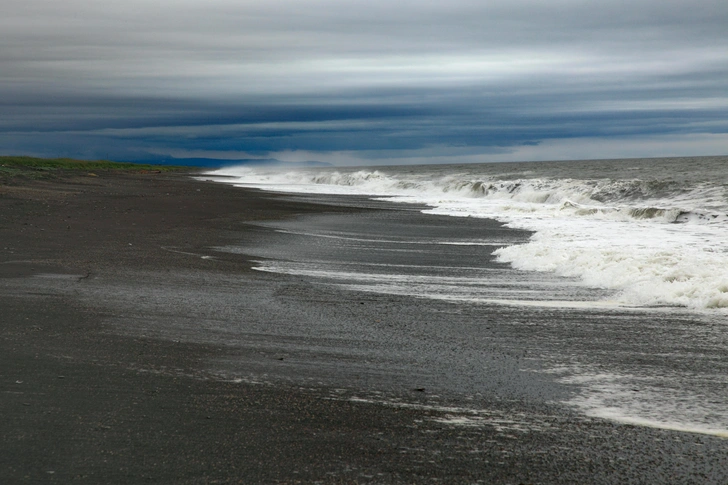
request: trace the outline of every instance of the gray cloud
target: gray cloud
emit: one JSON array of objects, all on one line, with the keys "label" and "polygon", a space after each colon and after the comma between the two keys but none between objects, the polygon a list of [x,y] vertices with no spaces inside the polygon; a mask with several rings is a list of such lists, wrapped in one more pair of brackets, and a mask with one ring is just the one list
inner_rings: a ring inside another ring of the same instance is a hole
[{"label": "gray cloud", "polygon": [[603,1],[502,1],[405,2],[364,1],[131,1],[115,5],[93,1],[6,0],[0,26],[0,150],[41,154],[129,157],[184,151],[246,153],[261,157],[283,151],[361,152],[362,159],[430,151],[438,156],[466,148],[473,153],[536,145],[553,140],[728,133],[728,5],[718,1]]}]

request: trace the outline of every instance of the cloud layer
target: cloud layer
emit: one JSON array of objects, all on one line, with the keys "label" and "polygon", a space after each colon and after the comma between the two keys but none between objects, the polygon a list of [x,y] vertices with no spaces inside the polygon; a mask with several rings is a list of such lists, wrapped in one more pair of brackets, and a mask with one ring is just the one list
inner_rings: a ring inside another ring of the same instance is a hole
[{"label": "cloud layer", "polygon": [[631,155],[728,154],[728,5],[723,1],[575,1],[400,1],[228,1],[222,0],[130,1],[114,5],[99,1],[6,0],[0,26],[0,152],[142,160],[175,155],[180,157],[321,159],[341,163],[376,163],[406,161],[479,161],[534,158],[585,158]]}]

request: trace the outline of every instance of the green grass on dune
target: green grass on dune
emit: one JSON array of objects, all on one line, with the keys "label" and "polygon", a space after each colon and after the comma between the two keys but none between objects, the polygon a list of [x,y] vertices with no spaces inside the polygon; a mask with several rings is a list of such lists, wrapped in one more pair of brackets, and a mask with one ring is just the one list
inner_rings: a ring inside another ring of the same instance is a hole
[{"label": "green grass on dune", "polygon": [[186,167],[163,165],[140,164],[124,162],[116,162],[104,160],[95,160],[91,161],[62,158],[47,159],[22,156],[0,156],[0,179],[24,178],[33,179],[53,178],[67,173],[71,174],[79,172],[104,171],[123,171],[127,172],[156,171],[166,172],[188,170],[194,169],[190,167]]}]

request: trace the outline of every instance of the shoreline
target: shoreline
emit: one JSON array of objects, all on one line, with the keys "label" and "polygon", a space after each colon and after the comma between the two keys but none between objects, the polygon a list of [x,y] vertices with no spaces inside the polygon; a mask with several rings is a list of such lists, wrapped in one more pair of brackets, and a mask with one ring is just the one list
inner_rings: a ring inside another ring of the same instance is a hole
[{"label": "shoreline", "polygon": [[[250,271],[250,256],[213,250],[254,236],[244,222],[279,220],[296,216],[369,210],[302,202],[306,197],[292,197],[194,180],[187,174],[102,174],[98,176],[27,182],[0,188],[0,306],[4,315],[0,345],[2,440],[0,444],[0,480],[9,483],[137,483],[144,480],[153,483],[426,483],[430,482],[565,483],[683,482],[718,483],[728,475],[728,443],[720,438],[624,425],[579,416],[559,406],[482,397],[482,412],[452,410],[458,402],[410,388],[384,398],[353,381],[349,389],[303,381],[265,380],[250,384],[240,373],[227,377],[214,371],[217,360],[233,360],[261,375],[278,368],[305,377],[311,370],[283,344],[299,337],[285,327],[256,344],[234,345],[225,341],[236,329],[219,295],[288,290],[296,285],[260,289],[269,281],[281,280]],[[185,310],[185,303],[199,306],[201,314],[213,314],[217,327],[196,328],[196,317]],[[251,331],[237,338],[251,340],[276,319],[251,321]],[[373,295],[368,303],[377,312],[383,300]],[[207,342],[201,343],[194,332],[205,332]],[[255,306],[263,300],[251,298],[243,303]],[[285,294],[297,305],[298,293]]]}]

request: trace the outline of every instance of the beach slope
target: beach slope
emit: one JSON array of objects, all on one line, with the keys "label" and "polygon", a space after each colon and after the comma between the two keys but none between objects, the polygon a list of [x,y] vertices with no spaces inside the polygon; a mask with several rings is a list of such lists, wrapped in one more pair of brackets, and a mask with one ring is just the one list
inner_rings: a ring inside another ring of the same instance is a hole
[{"label": "beach slope", "polygon": [[[276,278],[251,271],[246,255],[218,252],[213,249],[247,239],[254,229],[245,223],[321,213],[340,213],[352,210],[191,179],[190,174],[100,171],[39,180],[13,179],[0,186],[0,397],[0,483],[490,483],[722,483],[728,477],[727,446],[720,438],[616,424],[575,415],[550,404],[492,401],[489,415],[433,405],[425,389],[406,389],[411,399],[380,403],[353,378],[348,386],[335,389],[314,381],[301,385],[310,368],[294,362],[281,371],[291,341],[301,336],[279,334],[281,352],[276,353],[276,338],[266,336],[265,353],[246,342],[262,332],[235,333],[231,318],[221,309],[220,296],[250,286],[251,292],[240,292],[234,308],[259,305],[252,290]],[[215,315],[216,328],[198,328],[188,310],[191,298],[198,313]],[[215,362],[237,360],[238,376],[216,371]],[[268,370],[292,374],[291,380],[265,381]],[[250,328],[266,325],[259,310],[250,312]],[[372,312],[385,303],[371,297]],[[187,304],[173,304],[182,290]]]}]

